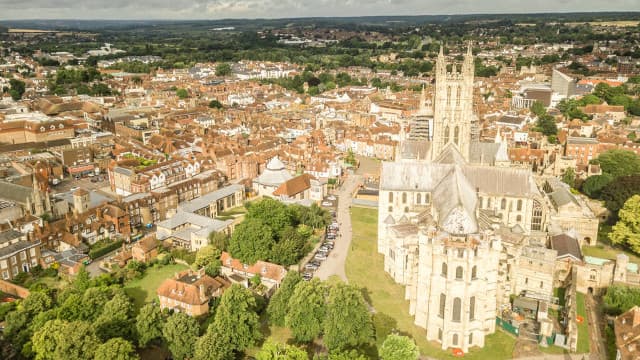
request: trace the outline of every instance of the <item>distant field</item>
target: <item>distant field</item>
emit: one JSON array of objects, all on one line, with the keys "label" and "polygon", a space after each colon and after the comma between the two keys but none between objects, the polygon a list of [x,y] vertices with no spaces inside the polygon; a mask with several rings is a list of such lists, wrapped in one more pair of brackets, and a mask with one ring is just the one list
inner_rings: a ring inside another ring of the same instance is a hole
[{"label": "distant field", "polygon": [[[587,22],[589,25],[594,26],[601,26],[622,27],[634,27],[639,25],[640,21],[597,21],[595,22]],[[584,24],[584,22],[568,22],[570,23],[566,23],[566,25],[571,26],[575,26]]]},{"label": "distant field", "polygon": [[8,30],[9,33],[55,33],[58,31],[48,30],[28,29],[25,29],[13,28]]}]

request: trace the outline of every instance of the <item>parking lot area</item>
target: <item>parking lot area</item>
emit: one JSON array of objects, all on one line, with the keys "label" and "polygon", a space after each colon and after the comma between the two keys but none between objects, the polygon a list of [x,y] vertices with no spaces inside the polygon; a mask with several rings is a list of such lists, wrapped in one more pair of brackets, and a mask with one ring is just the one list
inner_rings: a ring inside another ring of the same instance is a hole
[{"label": "parking lot area", "polygon": [[109,183],[107,174],[102,174],[98,176],[88,177],[82,177],[78,179],[74,177],[70,176],[65,177],[59,184],[51,186],[53,193],[61,193],[71,191],[76,189],[74,188],[82,188],[89,191],[94,190],[103,189],[101,188],[109,187]]}]

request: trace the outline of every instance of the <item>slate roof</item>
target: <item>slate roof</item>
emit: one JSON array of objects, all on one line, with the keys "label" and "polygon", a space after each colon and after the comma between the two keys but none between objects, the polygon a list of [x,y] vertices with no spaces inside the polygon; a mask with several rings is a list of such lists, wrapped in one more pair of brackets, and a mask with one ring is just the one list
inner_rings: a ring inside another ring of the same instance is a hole
[{"label": "slate roof", "polygon": [[560,234],[555,236],[552,236],[550,242],[551,248],[557,251],[557,257],[562,258],[567,256],[571,256],[577,260],[582,260],[582,255],[578,241],[574,238],[568,235],[564,234]]},{"label": "slate roof", "polygon": [[32,195],[33,189],[29,187],[3,181],[0,181],[0,199],[8,200],[23,204],[27,202],[27,199]]}]

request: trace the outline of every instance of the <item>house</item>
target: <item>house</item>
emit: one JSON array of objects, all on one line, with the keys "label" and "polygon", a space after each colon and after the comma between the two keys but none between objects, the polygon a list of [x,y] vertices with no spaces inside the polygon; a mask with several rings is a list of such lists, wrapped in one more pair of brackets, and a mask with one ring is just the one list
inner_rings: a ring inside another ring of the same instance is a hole
[{"label": "house", "polygon": [[147,236],[134,244],[131,249],[131,254],[133,259],[140,262],[146,262],[150,261],[155,258],[158,254],[158,242],[155,236]]},{"label": "house", "polygon": [[40,260],[40,241],[28,241],[25,234],[12,229],[6,231],[0,232],[0,272],[3,280],[10,280],[14,278],[21,272],[29,272],[31,268],[38,265]]},{"label": "house", "polygon": [[212,232],[225,232],[230,234],[233,220],[228,220],[222,221],[193,213],[185,212],[179,208],[177,213],[169,219],[162,221],[157,224],[157,234],[158,240],[166,241],[174,246],[182,247],[191,251],[195,251],[208,244],[208,235]]},{"label": "house", "polygon": [[[232,258],[230,254],[224,251],[221,256],[221,273],[227,277],[231,277],[234,275],[239,275],[243,277],[247,280],[257,275],[260,276],[261,283],[274,291],[280,284],[288,271],[283,266],[259,260],[254,264],[250,265],[242,263],[240,260]],[[245,281],[245,286],[247,286],[247,282]]]},{"label": "house", "polygon": [[630,360],[640,358],[640,307],[634,306],[633,308],[622,314],[617,317],[614,322],[614,329],[617,349],[616,360]]},{"label": "house", "polygon": [[199,271],[187,270],[180,273],[176,273],[174,277],[164,281],[157,290],[161,309],[169,309],[178,312],[183,312],[190,316],[200,316],[209,312],[209,301],[215,297],[220,297],[225,290],[232,284],[222,277],[218,276],[214,278],[209,276],[204,273],[204,268]]},{"label": "house", "polygon": [[281,184],[272,194],[273,196],[285,201],[295,201],[310,200],[318,201],[322,200],[326,192],[326,183],[317,179],[313,176],[305,173],[288,180]]},{"label": "house", "polygon": [[269,161],[263,173],[255,179],[253,183],[254,191],[260,196],[272,196],[273,192],[277,189],[284,183],[292,178],[284,163],[276,156]]}]

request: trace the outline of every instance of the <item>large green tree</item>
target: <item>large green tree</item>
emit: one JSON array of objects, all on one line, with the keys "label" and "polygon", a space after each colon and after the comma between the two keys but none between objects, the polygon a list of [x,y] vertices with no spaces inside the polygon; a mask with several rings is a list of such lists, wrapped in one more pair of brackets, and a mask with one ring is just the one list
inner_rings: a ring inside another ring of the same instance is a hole
[{"label": "large green tree", "polygon": [[355,348],[370,343],[373,339],[373,325],[370,312],[360,290],[353,286],[340,283],[335,285],[330,289],[327,308],[327,314],[324,323],[324,335],[323,339],[326,346],[332,351],[339,351],[351,348]]},{"label": "large green tree", "polygon": [[136,320],[136,329],[138,336],[138,343],[140,347],[146,347],[149,343],[162,337],[162,330],[164,325],[165,319],[159,307],[154,304],[147,304],[141,308]]},{"label": "large green tree", "polygon": [[225,344],[232,353],[240,352],[254,345],[256,341],[260,339],[261,335],[259,329],[259,316],[257,313],[257,305],[256,300],[252,292],[244,288],[239,285],[235,284],[225,291],[216,312],[213,324],[217,338]]},{"label": "large green tree", "polygon": [[123,291],[119,291],[105,304],[101,314],[96,320],[95,325],[97,335],[104,341],[116,337],[124,337],[129,339],[133,338],[133,323],[132,319],[133,313],[133,305],[131,301]]},{"label": "large green tree", "polygon": [[32,347],[33,351],[36,355],[36,359],[93,359],[97,346],[101,343],[96,335],[92,325],[83,321],[79,321],[67,322],[59,320],[47,321],[44,326],[35,332],[32,339],[33,343]]},{"label": "large green tree", "polygon": [[269,260],[271,255],[271,250],[275,243],[273,232],[269,226],[260,219],[248,217],[234,229],[234,231],[229,243],[229,249],[232,256],[241,260],[243,263],[252,264],[259,260]]},{"label": "large green tree", "polygon": [[256,360],[308,360],[309,358],[306,352],[302,349],[295,346],[277,343],[271,340],[267,340],[263,345],[260,351],[256,355]]},{"label": "large green tree", "polygon": [[288,226],[297,226],[294,214],[291,210],[292,207],[289,207],[281,202],[270,198],[265,198],[259,201],[255,201],[248,204],[247,218],[259,219],[271,228],[275,235],[277,236]]},{"label": "large green tree", "polygon": [[135,351],[135,349],[132,344],[128,341],[121,338],[113,338],[100,345],[96,348],[94,360],[135,360],[140,358]]},{"label": "large green tree", "polygon": [[270,258],[272,262],[286,266],[295,265],[308,251],[306,245],[306,238],[293,227],[289,226],[283,230],[280,241],[273,246]]},{"label": "large green tree", "polygon": [[232,69],[230,64],[226,63],[221,63],[216,66],[216,75],[218,76],[222,76],[222,77],[231,75],[232,73]]},{"label": "large green tree", "polygon": [[308,282],[299,282],[295,287],[295,289],[289,301],[288,312],[285,318],[285,325],[290,328],[294,339],[299,342],[310,342],[322,332],[324,319],[326,314],[326,299],[327,287],[315,277],[314,279]]},{"label": "large green tree", "polygon": [[9,82],[11,88],[9,92],[13,100],[17,100],[16,101],[21,99],[25,91],[25,84],[23,81],[16,79],[11,79]]},{"label": "large green tree", "polygon": [[583,193],[592,198],[598,198],[601,196],[601,192],[614,178],[610,175],[605,173],[601,175],[594,175],[587,178],[582,185],[581,189]]},{"label": "large green tree", "polygon": [[50,309],[52,305],[52,300],[50,296],[44,292],[40,291],[34,291],[36,292],[31,292],[29,296],[23,301],[22,306],[25,311],[32,317],[42,312]]},{"label": "large green tree", "polygon": [[619,220],[613,227],[611,232],[609,233],[609,237],[614,244],[622,245],[629,248],[635,253],[640,254],[640,195],[634,195],[626,201],[623,207],[618,214]]},{"label": "large green tree", "polygon": [[616,316],[627,311],[640,303],[640,289],[632,287],[617,285],[613,285],[607,288],[605,296],[603,297],[604,309],[606,313]]},{"label": "large green tree", "polygon": [[419,357],[419,351],[416,345],[412,339],[408,337],[394,334],[390,334],[385,340],[379,350],[379,355],[382,360],[417,360]]},{"label": "large green tree", "polygon": [[283,280],[278,290],[270,299],[267,309],[267,315],[268,313],[270,323],[281,327],[285,326],[285,317],[288,311],[289,306],[289,301],[293,294],[297,284],[301,282],[302,278],[298,272],[294,271],[289,271]]},{"label": "large green tree", "polygon": [[624,204],[631,196],[640,194],[640,174],[635,175],[622,176],[615,179],[601,190],[601,199],[605,201],[605,205],[614,215],[614,219],[619,210],[624,206]]},{"label": "large green tree", "polygon": [[609,174],[615,178],[628,175],[640,174],[640,156],[633,152],[628,150],[618,149],[612,149],[614,150],[609,150],[599,155],[597,160],[603,172]]},{"label": "large green tree", "polygon": [[194,348],[199,332],[199,326],[196,320],[189,316],[180,312],[176,312],[168,318],[163,328],[163,336],[167,344],[170,351],[175,359],[187,359],[193,357]]}]

